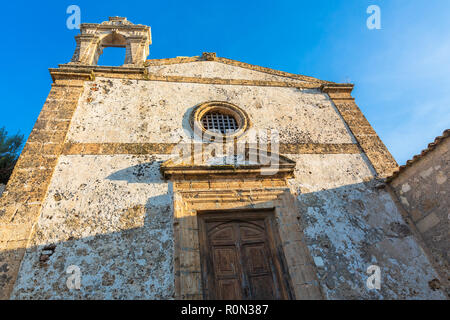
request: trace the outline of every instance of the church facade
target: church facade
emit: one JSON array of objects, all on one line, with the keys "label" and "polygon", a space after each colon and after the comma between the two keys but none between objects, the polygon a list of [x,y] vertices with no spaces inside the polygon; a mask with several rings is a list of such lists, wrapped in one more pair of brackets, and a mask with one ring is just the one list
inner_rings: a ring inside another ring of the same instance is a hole
[{"label": "church facade", "polygon": [[[0,299],[446,299],[445,291],[435,285],[442,278],[439,269],[427,253],[419,233],[408,220],[394,193],[385,182],[398,167],[396,162],[359,109],[351,94],[354,85],[336,83],[248,64],[207,53],[198,56],[147,60],[151,38],[150,27],[130,23],[126,18],[114,17],[100,24],[82,24],[72,62],[50,69],[52,88],[0,201]],[[97,66],[103,48],[111,46],[126,47],[125,64],[119,67]]]}]

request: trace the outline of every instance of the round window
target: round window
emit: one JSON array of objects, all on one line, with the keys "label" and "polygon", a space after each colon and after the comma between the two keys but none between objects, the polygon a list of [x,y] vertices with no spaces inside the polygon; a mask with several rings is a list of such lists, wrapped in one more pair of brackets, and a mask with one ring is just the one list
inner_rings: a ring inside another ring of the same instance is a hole
[{"label": "round window", "polygon": [[215,111],[211,111],[204,115],[201,120],[203,127],[207,130],[211,132],[220,133],[224,135],[232,134],[238,130],[238,124],[236,120],[232,115],[228,114],[220,113]]},{"label": "round window", "polygon": [[227,102],[215,101],[202,103],[193,111],[191,119],[191,124],[196,134],[200,134],[204,137],[210,138],[220,136],[233,137],[237,137],[244,133],[247,129],[249,125],[249,119],[247,114],[240,108]]}]

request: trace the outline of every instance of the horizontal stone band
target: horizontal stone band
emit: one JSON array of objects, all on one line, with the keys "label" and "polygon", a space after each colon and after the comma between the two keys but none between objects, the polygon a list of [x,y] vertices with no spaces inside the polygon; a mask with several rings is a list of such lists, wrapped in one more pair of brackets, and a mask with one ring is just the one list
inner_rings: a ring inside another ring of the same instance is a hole
[{"label": "horizontal stone band", "polygon": [[[126,154],[171,154],[174,148],[178,144],[174,143],[69,143],[64,143],[62,154],[67,155],[103,155]],[[346,143],[342,144],[328,144],[314,143],[292,144],[284,144],[280,144],[279,152],[283,154],[357,154],[361,152],[357,144]]]}]

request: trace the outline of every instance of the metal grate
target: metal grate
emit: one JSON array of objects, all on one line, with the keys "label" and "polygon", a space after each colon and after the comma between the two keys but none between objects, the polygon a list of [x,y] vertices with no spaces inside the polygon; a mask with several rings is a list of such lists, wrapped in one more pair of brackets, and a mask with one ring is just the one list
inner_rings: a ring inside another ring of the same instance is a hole
[{"label": "metal grate", "polygon": [[206,130],[223,134],[229,134],[234,132],[238,130],[238,125],[236,119],[231,115],[214,112],[205,114],[202,119],[202,124]]}]

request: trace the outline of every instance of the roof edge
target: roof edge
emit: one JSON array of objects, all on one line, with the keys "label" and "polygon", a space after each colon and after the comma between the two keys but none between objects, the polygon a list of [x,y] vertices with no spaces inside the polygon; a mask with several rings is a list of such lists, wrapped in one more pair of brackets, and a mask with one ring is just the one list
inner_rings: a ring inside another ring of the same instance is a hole
[{"label": "roof edge", "polygon": [[390,177],[386,178],[386,182],[390,182],[392,181],[408,168],[410,167],[421,159],[427,154],[431,152],[437,148],[443,141],[450,137],[450,129],[446,129],[441,136],[436,137],[434,141],[432,143],[428,144],[427,148],[423,150],[420,154],[415,155],[412,159],[407,161],[405,165],[400,166],[397,171],[394,172]]},{"label": "roof edge", "polygon": [[227,58],[221,57],[217,57],[215,53],[204,52],[201,56],[183,57],[168,58],[158,59],[149,59],[145,61],[144,66],[156,66],[176,64],[195,62],[206,61],[213,61],[225,64],[243,68],[274,75],[307,82],[311,82],[321,84],[334,84],[334,82],[322,80],[313,77],[297,74],[287,72],[269,68],[251,64]]}]

